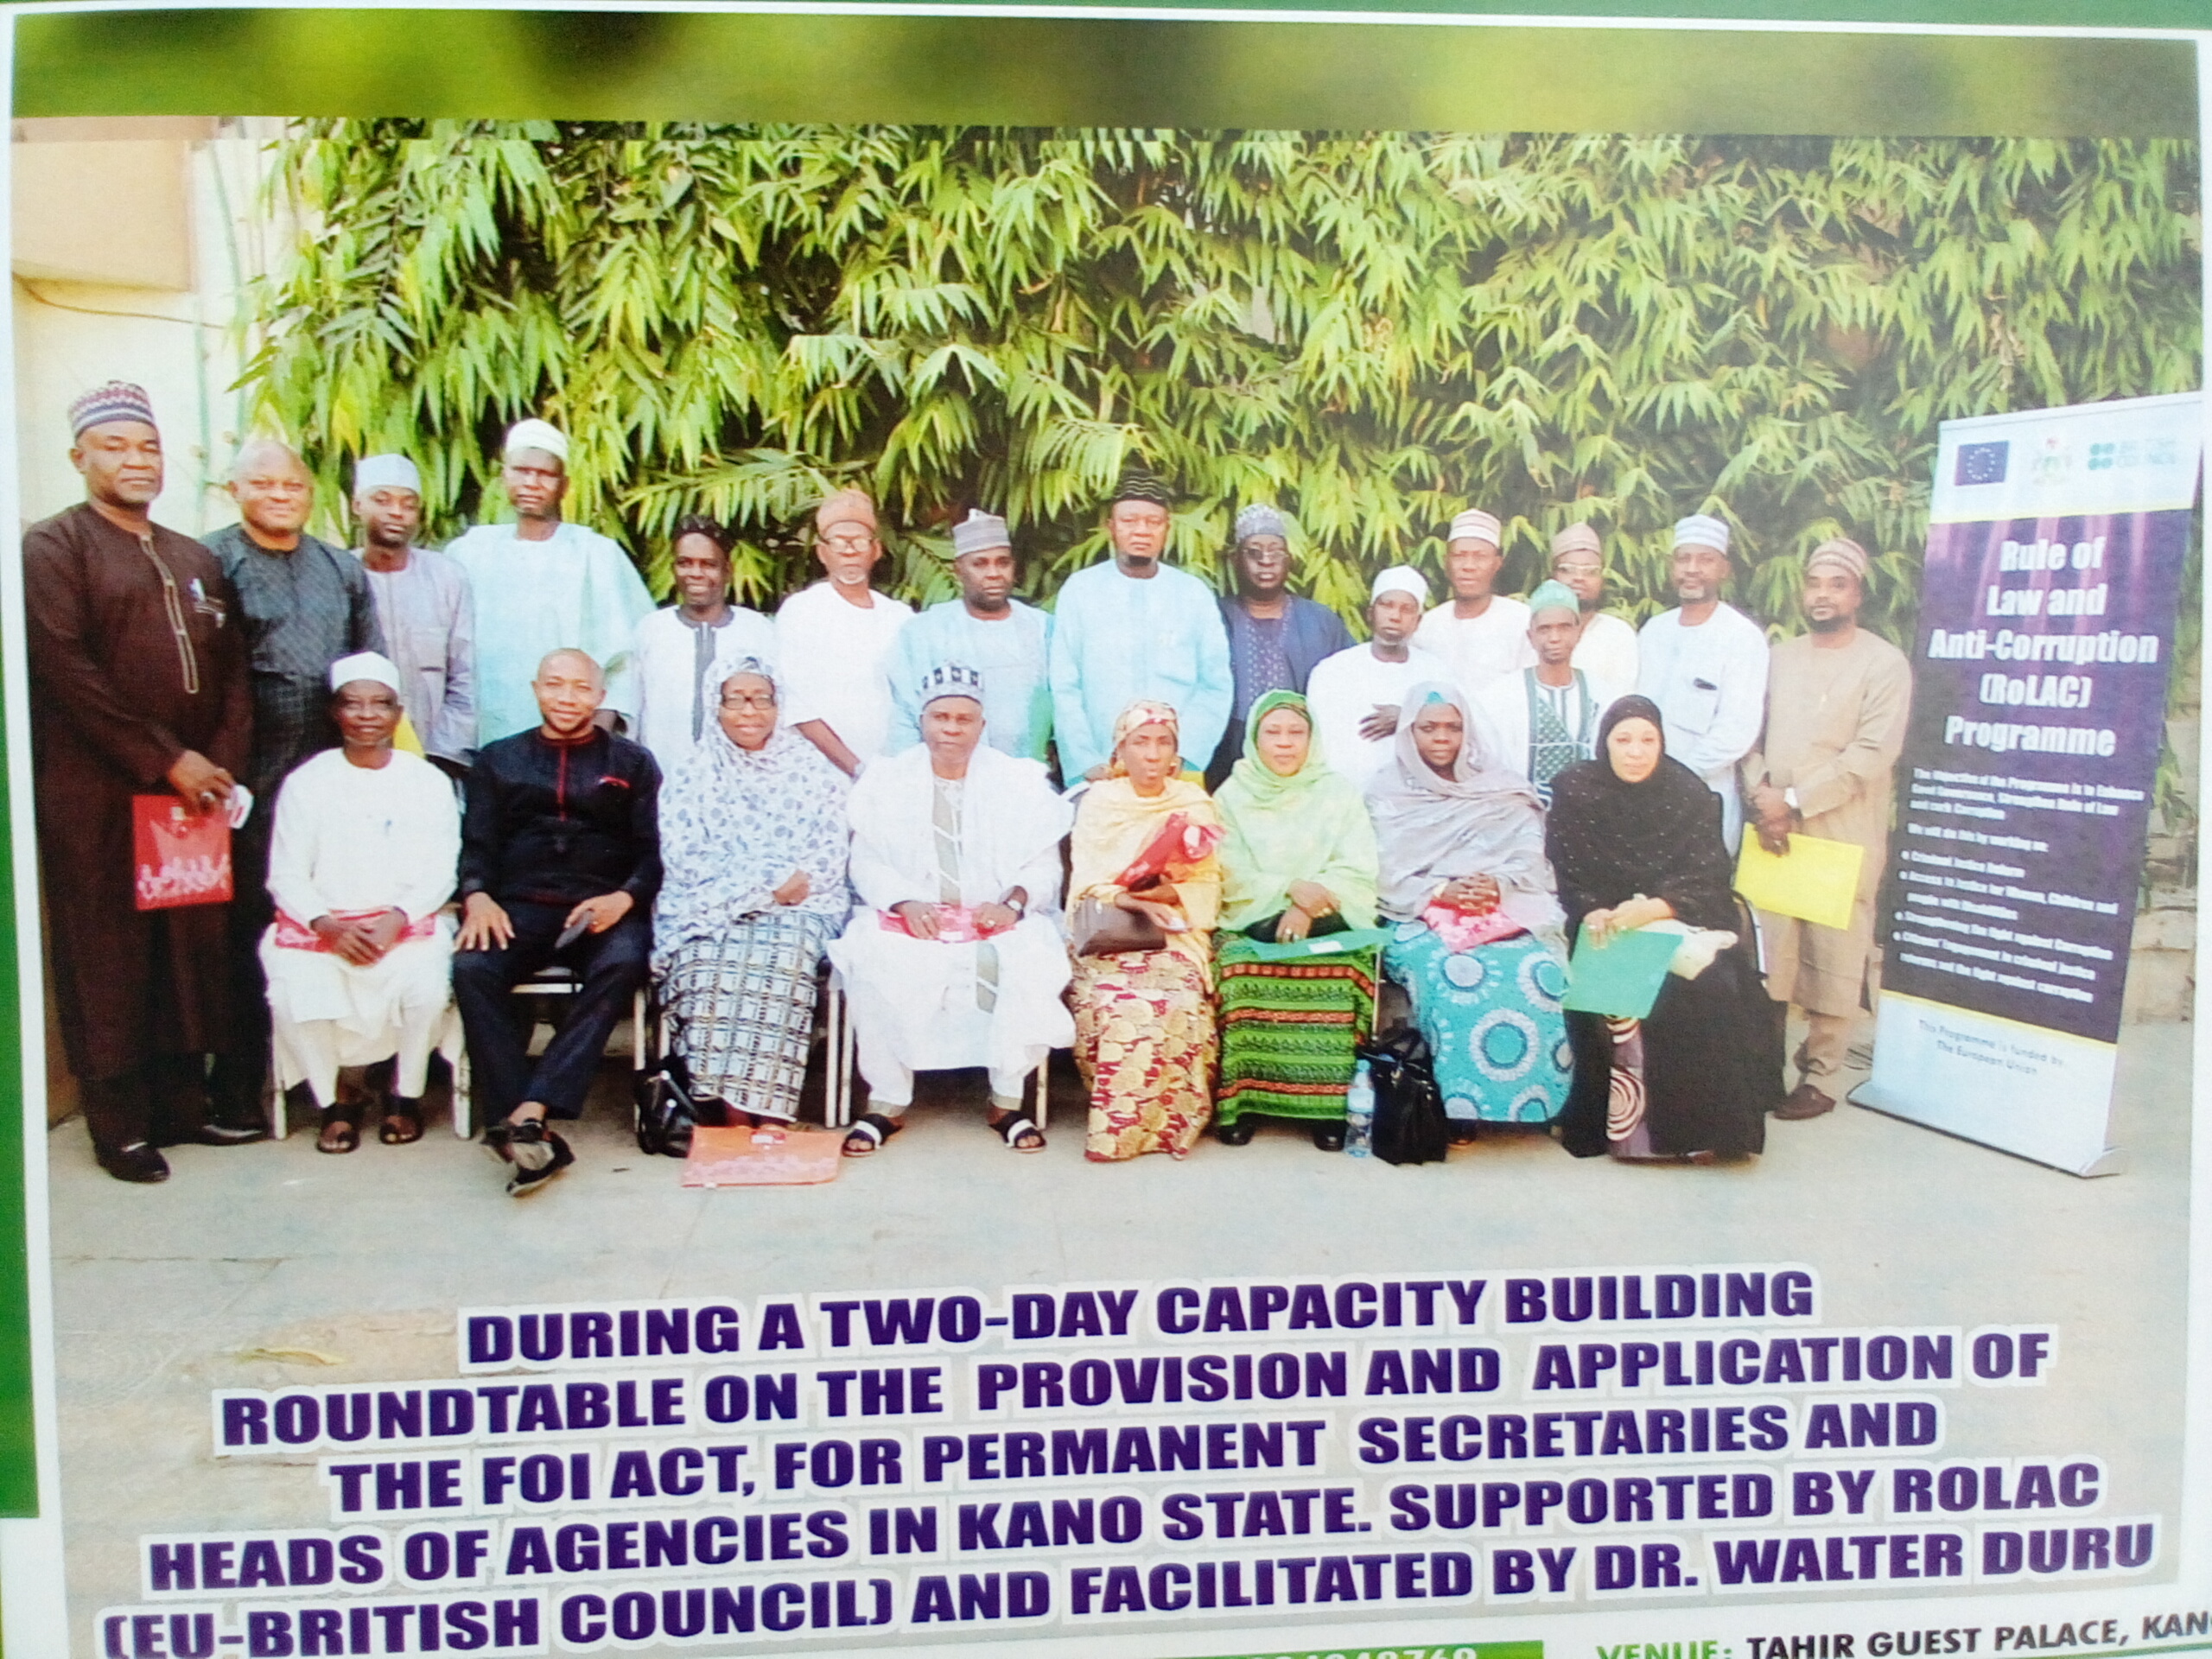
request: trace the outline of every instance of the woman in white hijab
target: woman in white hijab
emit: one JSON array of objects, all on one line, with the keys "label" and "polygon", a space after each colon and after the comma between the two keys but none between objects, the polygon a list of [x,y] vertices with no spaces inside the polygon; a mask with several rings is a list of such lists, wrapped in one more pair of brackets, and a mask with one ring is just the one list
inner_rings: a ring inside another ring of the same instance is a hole
[{"label": "woman in white hijab", "polygon": [[778,682],[766,664],[747,658],[722,682],[716,720],[673,773],[659,798],[659,823],[664,876],[655,908],[654,965],[677,1047],[690,1068],[695,1094],[759,1119],[789,1121],[796,1116],[813,1022],[819,963],[851,908],[847,876],[846,779],[810,742],[779,721]]}]

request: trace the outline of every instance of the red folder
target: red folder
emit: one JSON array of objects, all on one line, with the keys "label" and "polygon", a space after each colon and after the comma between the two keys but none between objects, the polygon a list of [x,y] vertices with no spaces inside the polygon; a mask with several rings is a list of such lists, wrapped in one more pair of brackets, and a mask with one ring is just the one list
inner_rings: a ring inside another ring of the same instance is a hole
[{"label": "red folder", "polygon": [[233,897],[230,825],[221,810],[195,815],[173,793],[133,797],[136,906],[142,911],[227,902]]},{"label": "red folder", "polygon": [[1191,823],[1187,814],[1175,810],[1122,874],[1117,885],[1128,891],[1135,892],[1164,877],[1171,881],[1188,875],[1210,855],[1224,836],[1219,825]]}]

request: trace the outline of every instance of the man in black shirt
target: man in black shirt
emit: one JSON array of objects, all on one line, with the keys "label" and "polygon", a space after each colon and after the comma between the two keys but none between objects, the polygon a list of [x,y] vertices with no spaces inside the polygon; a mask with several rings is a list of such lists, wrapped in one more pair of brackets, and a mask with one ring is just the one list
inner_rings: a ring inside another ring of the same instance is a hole
[{"label": "man in black shirt", "polygon": [[[649,970],[651,906],[661,879],[657,819],[659,770],[645,748],[606,732],[593,721],[606,695],[601,666],[584,652],[563,649],[543,658],[533,683],[541,726],[483,746],[467,780],[460,885],[464,907],[453,964],[454,993],[463,1020],[478,1096],[485,1104],[486,1144],[513,1166],[509,1193],[531,1192],[574,1161],[574,1153],[545,1119],[580,1117],[593,1071],[608,1038]],[[527,1056],[527,1030],[517,1021],[509,995],[515,984],[553,963],[569,968],[580,982],[559,1032],[534,1065]]]}]

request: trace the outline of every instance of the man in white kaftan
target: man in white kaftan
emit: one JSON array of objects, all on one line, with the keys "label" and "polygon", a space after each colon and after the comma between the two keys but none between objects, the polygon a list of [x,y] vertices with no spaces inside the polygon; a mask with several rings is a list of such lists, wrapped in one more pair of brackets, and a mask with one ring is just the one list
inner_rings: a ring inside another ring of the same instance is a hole
[{"label": "man in white kaftan", "polygon": [[1604,610],[1606,579],[1601,537],[1589,524],[1566,525],[1551,537],[1552,579],[1567,586],[1577,597],[1582,627],[1572,656],[1573,665],[1601,683],[1630,689],[1637,683],[1639,657],[1637,629],[1629,620]]},{"label": "man in white kaftan", "polygon": [[860,906],[829,954],[847,982],[872,1109],[856,1126],[846,1150],[863,1154],[887,1139],[912,1101],[914,1071],[981,1065],[989,1070],[993,1128],[1017,1151],[1041,1150],[1044,1138],[1022,1107],[1023,1083],[1053,1048],[1071,1044],[1075,1030],[1061,996],[1071,971],[1058,921],[1059,845],[1073,818],[1039,762],[1007,756],[982,743],[982,687],[976,670],[947,664],[931,671],[922,711],[923,743],[871,766],[855,785],[849,808],[854,835],[849,870]]},{"label": "man in white kaftan", "polygon": [[1693,514],[1675,525],[1672,573],[1680,606],[1648,620],[1639,632],[1638,692],[1657,704],[1664,719],[1666,753],[1691,768],[1722,798],[1724,841],[1732,857],[1740,846],[1744,815],[1737,766],[1758,739],[1764,713],[1770,654],[1764,628],[1719,599],[1730,569],[1728,526],[1713,517]]},{"label": "man in white kaftan", "polygon": [[1394,735],[1399,709],[1413,685],[1452,677],[1445,662],[1411,644],[1429,593],[1424,578],[1409,566],[1387,568],[1374,579],[1369,611],[1371,640],[1332,654],[1313,668],[1305,690],[1316,736],[1328,766],[1361,789],[1395,754]]},{"label": "man in white kaftan", "polygon": [[393,1109],[417,1120],[429,1053],[448,1026],[454,923],[441,912],[455,888],[461,822],[451,784],[435,766],[390,744],[400,715],[401,671],[378,652],[341,658],[330,671],[343,746],[313,755],[288,775],[276,800],[268,883],[277,916],[260,944],[273,1023],[279,1089],[305,1085],[327,1116],[337,1104],[337,1071],[397,1056]]},{"label": "man in white kaftan", "polygon": [[679,521],[671,541],[675,603],[650,613],[637,626],[625,672],[608,696],[631,716],[632,738],[652,753],[664,776],[672,776],[703,734],[716,726],[722,683],[748,658],[773,668],[778,642],[776,626],[767,616],[732,602],[728,531],[716,520],[694,515]]},{"label": "man in white kaftan", "polygon": [[[467,575],[474,599],[478,746],[538,727],[541,716],[531,686],[540,661],[553,650],[572,649],[591,656],[614,684],[622,683],[635,628],[654,608],[653,600],[625,550],[609,537],[562,518],[562,503],[569,485],[567,436],[541,419],[518,423],[505,437],[502,485],[517,522],[471,528],[445,550]],[[610,694],[601,723],[635,713]]]},{"label": "man in white kaftan", "polygon": [[1445,565],[1452,597],[1427,613],[1414,640],[1421,650],[1442,660],[1471,702],[1494,680],[1534,664],[1535,657],[1528,641],[1529,611],[1521,601],[1496,594],[1493,587],[1503,568],[1503,527],[1495,515],[1477,508],[1459,513],[1447,529]]},{"label": "man in white kaftan", "polygon": [[783,718],[849,777],[887,752],[893,709],[886,670],[897,639],[913,614],[911,606],[872,588],[870,576],[884,553],[874,505],[864,492],[842,488],[825,498],[816,512],[815,556],[826,577],[784,600],[775,616],[779,680],[783,691]]}]

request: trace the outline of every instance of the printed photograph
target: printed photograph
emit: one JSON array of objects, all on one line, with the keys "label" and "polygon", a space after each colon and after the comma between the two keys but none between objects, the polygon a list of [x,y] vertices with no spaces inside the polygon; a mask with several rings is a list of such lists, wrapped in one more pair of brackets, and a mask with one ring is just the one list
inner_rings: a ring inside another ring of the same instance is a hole
[{"label": "printed photograph", "polygon": [[[2201,639],[2201,157],[2190,139],[172,118],[16,122],[13,313],[30,795],[13,804],[39,855],[60,1489],[74,1643],[130,1654],[115,1609],[158,1600],[146,1539],[341,1529],[327,1441],[219,1456],[211,1396],[337,1393],[456,1375],[464,1311],[1056,1286],[1535,1276],[1589,1303],[1591,1275],[1797,1270],[1858,1356],[1932,1332],[1905,1394],[1941,1400],[1942,1440],[1853,1438],[1897,1518],[1904,1463],[2014,1471],[1942,1508],[1993,1525],[2025,1466],[2091,1468],[2099,1536],[1880,1577],[1903,1599],[2173,1580],[2182,1514]],[[1426,1548],[1491,1544],[1399,1483],[1484,1478],[1370,1434],[1357,1369],[1310,1476]],[[544,1630],[552,1651],[691,1636],[681,1613],[583,1614]],[[1716,1587],[1650,1576],[1580,1579],[1557,1605],[1677,1606]],[[903,1584],[898,1634],[798,1634],[823,1648],[1025,1634],[922,1618]],[[1243,1617],[1284,1640],[1375,1611],[1281,1603]],[[1158,1651],[1206,1651],[1220,1626],[1153,1601]],[[267,1653],[432,1650],[328,1645],[306,1618]],[[1840,1596],[1840,1542],[1789,1588]]]}]

